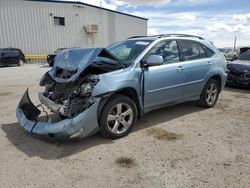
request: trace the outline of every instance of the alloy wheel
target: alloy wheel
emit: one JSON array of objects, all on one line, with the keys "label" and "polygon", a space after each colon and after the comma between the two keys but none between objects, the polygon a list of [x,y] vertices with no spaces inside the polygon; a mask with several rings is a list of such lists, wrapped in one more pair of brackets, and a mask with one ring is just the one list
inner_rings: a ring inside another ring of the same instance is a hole
[{"label": "alloy wheel", "polygon": [[207,89],[206,96],[206,100],[207,104],[212,106],[216,101],[218,93],[218,89],[215,83],[211,83]]},{"label": "alloy wheel", "polygon": [[107,126],[110,132],[117,135],[121,134],[125,132],[129,129],[132,124],[134,116],[132,108],[127,104],[123,103],[119,103],[112,107],[108,114],[107,119]]}]

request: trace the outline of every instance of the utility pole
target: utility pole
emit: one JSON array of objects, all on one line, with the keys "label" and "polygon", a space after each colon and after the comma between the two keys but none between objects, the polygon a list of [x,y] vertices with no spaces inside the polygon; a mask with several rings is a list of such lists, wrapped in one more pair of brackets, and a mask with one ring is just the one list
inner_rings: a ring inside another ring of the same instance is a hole
[{"label": "utility pole", "polygon": [[237,38],[235,35],[234,44],[234,52],[236,50],[236,46]]}]

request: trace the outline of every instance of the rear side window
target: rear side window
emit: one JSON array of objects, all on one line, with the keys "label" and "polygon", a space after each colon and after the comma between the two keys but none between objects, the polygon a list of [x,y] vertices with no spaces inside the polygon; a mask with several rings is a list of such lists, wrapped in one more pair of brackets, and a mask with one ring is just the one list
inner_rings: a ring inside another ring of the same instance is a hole
[{"label": "rear side window", "polygon": [[185,40],[181,40],[183,41],[180,41],[180,46],[182,50],[182,53],[184,60],[193,60],[205,58],[212,57],[214,54],[214,52],[210,49],[204,45],[200,43],[192,41]]},{"label": "rear side window", "polygon": [[208,57],[206,53],[203,48],[202,48],[200,44],[197,43],[198,45],[200,55],[198,56],[201,58],[207,58]]},{"label": "rear side window", "polygon": [[180,46],[182,50],[182,53],[184,60],[193,60],[198,59],[200,58],[200,54],[199,47],[196,42],[186,40],[182,40],[181,42],[180,40]]},{"label": "rear side window", "polygon": [[207,56],[207,57],[211,57],[215,54],[211,49],[206,46],[202,44],[199,44],[201,47],[205,52]]}]

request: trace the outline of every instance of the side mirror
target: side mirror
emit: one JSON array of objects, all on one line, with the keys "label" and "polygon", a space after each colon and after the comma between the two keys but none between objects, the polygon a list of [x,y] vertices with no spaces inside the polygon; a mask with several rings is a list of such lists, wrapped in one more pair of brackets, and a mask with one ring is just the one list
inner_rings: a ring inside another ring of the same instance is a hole
[{"label": "side mirror", "polygon": [[152,66],[156,66],[164,64],[163,63],[163,57],[159,55],[150,55],[146,60],[145,64],[143,65],[147,67]]}]

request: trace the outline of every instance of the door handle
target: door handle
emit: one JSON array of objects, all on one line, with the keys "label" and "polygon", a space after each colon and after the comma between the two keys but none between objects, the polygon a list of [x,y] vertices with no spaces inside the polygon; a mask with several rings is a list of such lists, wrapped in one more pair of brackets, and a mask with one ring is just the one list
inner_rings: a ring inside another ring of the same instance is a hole
[{"label": "door handle", "polygon": [[178,71],[183,71],[184,70],[183,66],[179,66],[178,69]]},{"label": "door handle", "polygon": [[208,65],[212,65],[212,62],[208,61],[210,62],[205,63]]}]

